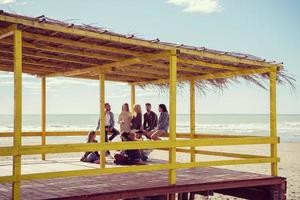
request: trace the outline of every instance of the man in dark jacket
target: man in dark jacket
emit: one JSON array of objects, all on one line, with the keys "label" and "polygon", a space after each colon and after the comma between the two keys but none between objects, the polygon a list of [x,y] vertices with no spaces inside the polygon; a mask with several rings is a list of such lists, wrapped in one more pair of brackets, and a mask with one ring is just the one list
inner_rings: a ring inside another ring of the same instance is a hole
[{"label": "man in dark jacket", "polygon": [[151,110],[151,105],[150,103],[146,103],[146,111],[147,111],[144,115],[143,129],[147,132],[148,132],[156,128],[157,127],[158,119],[157,114],[152,111]]}]

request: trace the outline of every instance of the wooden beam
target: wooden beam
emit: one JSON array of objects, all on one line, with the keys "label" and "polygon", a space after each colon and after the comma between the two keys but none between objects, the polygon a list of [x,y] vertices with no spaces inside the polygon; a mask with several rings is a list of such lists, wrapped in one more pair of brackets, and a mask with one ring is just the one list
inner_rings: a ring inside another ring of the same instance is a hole
[{"label": "wooden beam", "polygon": [[[176,99],[177,93],[176,95],[177,77],[177,51],[172,49],[171,54],[169,60],[170,65],[169,68],[169,107],[170,115],[169,122],[170,126],[169,133],[169,141],[173,143],[176,142]],[[170,148],[169,151],[169,164],[172,165],[176,165],[176,148]],[[176,184],[176,171],[175,169],[171,169],[170,171],[169,169],[169,184]]]},{"label": "wooden beam", "polygon": [[[277,138],[277,125],[276,102],[276,76],[277,76],[276,72],[271,72],[269,73],[270,85],[270,136],[275,138],[276,136]],[[273,143],[275,144],[271,144],[270,147],[271,157],[277,159],[277,143]],[[273,162],[272,164],[271,162],[271,175],[273,176],[277,176],[278,174],[278,164],[277,162]]]},{"label": "wooden beam", "polygon": [[91,67],[78,70],[76,70],[60,73],[56,73],[47,75],[48,77],[65,76],[70,76],[83,74],[88,73],[104,73],[107,71],[109,71],[114,68],[118,68],[123,67],[134,64],[146,61],[152,60],[161,59],[169,55],[168,51],[163,53],[151,55],[142,57],[136,58],[125,59],[117,62],[110,63],[95,67]]},{"label": "wooden beam", "polygon": [[[271,68],[263,68],[252,70],[240,70],[231,72],[219,73],[208,75],[193,76],[189,77],[178,78],[177,80],[178,82],[182,82],[192,80],[204,80],[226,78],[230,78],[238,76],[242,76],[259,74],[268,73],[273,71],[277,71],[278,69],[277,67],[273,67]],[[153,81],[137,82],[131,83],[137,85],[158,84],[167,84],[169,80],[167,79],[163,79],[161,80]]]},{"label": "wooden beam", "polygon": [[[204,70],[200,68],[197,69],[193,67],[187,66],[183,66],[177,65],[177,71],[182,72],[200,73],[203,74],[211,74],[216,72],[216,70],[212,69],[208,70]],[[163,69],[168,69],[168,64],[163,64],[152,61],[148,62],[145,62],[145,64],[149,65]]]},{"label": "wooden beam", "polygon": [[56,37],[47,36],[36,34],[25,32],[23,33],[24,37],[27,38],[31,39],[44,41],[49,42],[55,44],[59,44],[72,47],[76,47],[93,50],[110,52],[120,54],[120,53],[128,55],[137,56],[141,55],[141,53],[139,52],[134,51],[125,49],[118,48],[106,46],[105,45],[91,44],[89,43],[76,41],[72,40],[64,39]]},{"label": "wooden beam", "polygon": [[13,176],[17,178],[15,182],[13,182],[12,195],[13,200],[20,200],[21,188],[20,178],[21,174],[21,155],[19,151],[22,145],[22,32],[18,30],[15,30],[14,33],[14,134],[13,147],[18,151],[17,155],[13,156]]},{"label": "wooden beam", "polygon": [[[61,47],[43,46],[23,41],[23,47],[37,50],[45,52],[50,52],[57,53],[65,55],[77,56],[80,57],[96,59],[101,59],[115,61],[122,59],[118,56],[106,55],[99,53],[88,52],[80,50],[75,50],[68,48]],[[3,44],[8,45],[12,43],[6,40],[2,40],[4,41],[0,41],[0,44]]]},{"label": "wooden beam", "polygon": [[[96,66],[100,66],[98,63],[86,61],[82,61],[78,59],[71,58],[67,58],[62,56],[57,56],[41,53],[35,53],[37,54],[29,53],[25,52],[24,54],[23,52],[23,57],[25,57],[32,58],[30,57],[36,58],[50,60],[61,62],[65,63],[74,64],[79,64],[82,66],[89,67]],[[12,54],[14,53],[8,50],[6,50],[0,49],[0,52],[8,53]]]},{"label": "wooden beam", "polygon": [[[144,78],[150,80],[156,80],[169,77],[168,76],[168,73],[167,73],[163,75],[156,74],[155,72],[150,72],[151,70],[138,69],[138,70],[131,69],[131,66],[128,66],[128,68],[114,71],[107,71],[106,74],[115,75],[124,75],[133,77],[137,77]],[[98,75],[98,73],[90,73],[88,74],[94,75]],[[144,73],[141,73],[142,72]]]},{"label": "wooden beam", "polygon": [[[195,82],[196,81],[192,80],[190,82],[190,130],[191,134],[190,135],[191,139],[194,139],[195,137]],[[196,158],[195,149],[196,151],[195,147],[191,147],[190,161],[192,162],[196,162]]]},{"label": "wooden beam", "polygon": [[[46,145],[46,77],[42,77],[41,80],[41,141],[42,145]],[[42,160],[46,160],[46,155],[44,154],[41,155],[42,159]]]},{"label": "wooden beam", "polygon": [[15,24],[13,24],[5,28],[0,28],[0,40],[1,40],[14,34],[14,32],[17,28],[17,25]]},{"label": "wooden beam", "polygon": [[[23,24],[23,25],[40,29],[63,33],[97,39],[110,41],[120,43],[145,47],[163,50],[170,50],[174,49],[174,46],[144,40],[132,38],[127,38],[123,36],[117,36],[104,33],[95,32],[72,27],[68,27],[63,25],[44,22],[43,24],[38,21],[10,16],[0,14],[0,21],[2,21],[19,24]],[[245,58],[242,58],[224,54],[219,54],[211,52],[204,50],[198,50],[190,49],[182,47],[175,47],[182,53],[187,54],[214,59],[243,64],[256,65],[264,67],[268,67],[281,66],[268,63],[262,61],[258,61]]]},{"label": "wooden beam", "polygon": [[240,67],[224,65],[220,64],[209,63],[207,62],[196,60],[183,59],[179,59],[180,64],[181,63],[197,66],[200,67],[198,66],[204,67],[217,69],[230,70],[230,71],[241,70],[241,68]]},{"label": "wooden beam", "polygon": [[[37,74],[41,73],[45,74],[54,73],[56,69],[51,69],[48,67],[41,68],[41,66],[45,66],[41,64],[39,65],[35,63],[27,62],[23,62],[23,73],[27,73],[36,75]],[[6,71],[13,71],[13,69],[12,65],[2,63],[0,67],[1,68]],[[2,59],[0,56],[0,58],[2,61],[11,62],[10,60]],[[60,70],[62,70],[61,67]]]},{"label": "wooden beam", "polygon": [[[103,144],[106,142],[105,139],[105,103],[105,76],[104,74],[100,74],[99,76],[100,100],[100,143]],[[100,151],[100,166],[101,168],[105,168],[106,159],[105,152],[106,151]]]},{"label": "wooden beam", "polygon": [[[49,70],[47,69],[51,68],[55,73],[55,70],[61,70],[61,71],[65,69],[66,68],[68,68],[72,70],[76,69],[73,67],[65,66],[61,66],[54,64],[47,64],[47,62],[34,62],[23,60],[23,64],[27,65],[28,67],[29,65],[32,66],[34,69],[39,70],[44,69],[49,72]],[[0,59],[3,61],[9,62],[13,62],[13,60],[0,56]],[[40,67],[43,66],[43,68]]]},{"label": "wooden beam", "polygon": [[134,113],[134,106],[136,102],[136,90],[135,85],[131,85],[131,112]]}]

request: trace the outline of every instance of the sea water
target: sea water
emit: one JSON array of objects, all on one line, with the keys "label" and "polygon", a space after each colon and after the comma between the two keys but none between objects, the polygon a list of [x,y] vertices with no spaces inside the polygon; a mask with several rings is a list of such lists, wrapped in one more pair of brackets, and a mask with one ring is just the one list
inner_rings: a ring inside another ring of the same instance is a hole
[{"label": "sea water", "polygon": [[[265,136],[269,135],[270,130],[269,119],[269,115],[237,114],[205,114],[201,115],[196,115],[196,133],[209,133],[243,135],[258,135]],[[87,131],[96,129],[98,119],[98,115],[94,114],[73,114],[61,115],[49,114],[47,117],[47,131]],[[277,115],[277,130],[282,142],[296,142],[300,141],[300,115]],[[23,131],[41,131],[40,120],[40,115],[23,115]],[[190,128],[189,123],[189,114],[179,114],[177,117],[177,133],[188,133]],[[0,132],[6,132],[13,131],[13,115],[0,115]],[[76,138],[69,137],[69,140]],[[118,124],[116,122],[116,128],[118,128]],[[114,118],[117,118],[116,114]],[[3,143],[3,138],[1,139]]]}]

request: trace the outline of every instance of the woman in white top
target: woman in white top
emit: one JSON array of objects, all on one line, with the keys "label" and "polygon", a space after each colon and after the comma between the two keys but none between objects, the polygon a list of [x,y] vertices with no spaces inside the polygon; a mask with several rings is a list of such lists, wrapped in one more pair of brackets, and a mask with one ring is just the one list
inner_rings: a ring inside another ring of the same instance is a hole
[{"label": "woman in white top", "polygon": [[125,132],[130,132],[131,130],[131,125],[132,115],[130,111],[129,112],[129,107],[128,103],[124,103],[122,107],[122,112],[120,114],[118,120],[119,125],[120,123],[120,130],[121,134]]}]

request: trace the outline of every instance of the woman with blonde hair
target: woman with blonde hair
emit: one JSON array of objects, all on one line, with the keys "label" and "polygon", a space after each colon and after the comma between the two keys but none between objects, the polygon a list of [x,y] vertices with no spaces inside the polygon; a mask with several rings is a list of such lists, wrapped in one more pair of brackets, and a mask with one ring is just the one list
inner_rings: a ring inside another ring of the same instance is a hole
[{"label": "woman with blonde hair", "polygon": [[130,132],[131,128],[131,124],[132,116],[131,112],[129,111],[129,107],[128,103],[124,103],[122,106],[122,111],[119,116],[118,121],[118,122],[120,125],[120,130],[121,134],[125,132]]},{"label": "woman with blonde hair", "polygon": [[137,103],[134,107],[133,117],[131,123],[132,123],[131,126],[131,130],[134,132],[138,133],[142,133],[142,113],[141,106],[138,104]]}]

